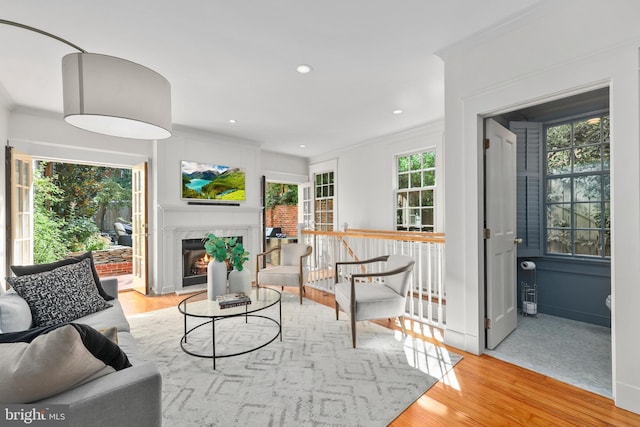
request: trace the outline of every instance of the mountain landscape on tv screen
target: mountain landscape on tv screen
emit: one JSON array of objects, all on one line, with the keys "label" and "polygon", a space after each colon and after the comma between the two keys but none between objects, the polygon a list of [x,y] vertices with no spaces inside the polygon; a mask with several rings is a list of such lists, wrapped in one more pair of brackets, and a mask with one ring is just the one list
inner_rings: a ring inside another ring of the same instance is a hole
[{"label": "mountain landscape on tv screen", "polygon": [[182,199],[203,200],[234,201],[245,201],[245,173],[242,169],[216,165],[208,165],[195,162],[191,162],[183,161],[181,166],[182,176]]}]

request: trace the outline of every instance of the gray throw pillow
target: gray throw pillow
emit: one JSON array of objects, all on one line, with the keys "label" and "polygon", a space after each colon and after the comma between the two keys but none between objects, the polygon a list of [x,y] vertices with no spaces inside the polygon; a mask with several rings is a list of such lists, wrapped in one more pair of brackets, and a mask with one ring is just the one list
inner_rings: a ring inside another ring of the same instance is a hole
[{"label": "gray throw pillow", "polygon": [[100,311],[110,307],[99,294],[92,274],[89,258],[78,263],[62,266],[46,272],[16,277],[10,277],[6,279],[10,285],[28,304],[32,314],[34,327],[39,326],[49,326],[72,321],[92,313]]},{"label": "gray throw pillow", "polygon": [[0,333],[5,333],[21,331],[31,328],[32,318],[30,308],[24,299],[19,296],[13,288],[4,294],[0,295]]},{"label": "gray throw pillow", "polygon": [[52,396],[108,374],[131,366],[127,356],[117,345],[87,325],[72,323],[42,328],[36,328],[21,332],[0,335],[0,358],[3,362],[0,366],[0,403],[23,403],[32,402]]}]

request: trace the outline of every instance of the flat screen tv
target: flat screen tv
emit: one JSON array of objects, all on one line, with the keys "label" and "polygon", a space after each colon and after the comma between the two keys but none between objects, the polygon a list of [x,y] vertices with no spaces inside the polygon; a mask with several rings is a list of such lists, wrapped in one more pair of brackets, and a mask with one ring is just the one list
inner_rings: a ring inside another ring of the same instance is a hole
[{"label": "flat screen tv", "polygon": [[183,160],[181,163],[181,199],[188,201],[237,202],[245,202],[245,172],[243,169],[220,165]]}]

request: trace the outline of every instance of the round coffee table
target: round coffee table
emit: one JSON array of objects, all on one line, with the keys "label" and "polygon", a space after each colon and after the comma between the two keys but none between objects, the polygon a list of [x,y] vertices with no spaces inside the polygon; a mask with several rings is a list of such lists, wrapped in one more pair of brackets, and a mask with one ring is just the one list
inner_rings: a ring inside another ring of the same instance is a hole
[{"label": "round coffee table", "polygon": [[[216,369],[216,359],[220,358],[236,356],[254,351],[264,347],[278,338],[282,341],[282,322],[281,293],[274,289],[261,287],[258,299],[257,289],[251,290],[251,304],[226,308],[220,308],[218,301],[198,300],[199,295],[206,294],[206,291],[199,292],[184,299],[178,305],[179,311],[183,314],[184,322],[184,334],[180,342],[181,347],[184,352],[193,356],[213,359],[213,369]],[[227,354],[217,354],[215,341],[216,323],[222,320],[244,316],[244,324],[248,323],[249,318],[261,318],[273,322],[277,327],[277,332],[273,337],[246,350]],[[211,324],[212,350],[211,354],[196,353],[184,347],[191,332]],[[279,318],[275,319],[266,315],[255,314],[278,304]],[[210,319],[188,330],[187,323],[187,317]]]}]

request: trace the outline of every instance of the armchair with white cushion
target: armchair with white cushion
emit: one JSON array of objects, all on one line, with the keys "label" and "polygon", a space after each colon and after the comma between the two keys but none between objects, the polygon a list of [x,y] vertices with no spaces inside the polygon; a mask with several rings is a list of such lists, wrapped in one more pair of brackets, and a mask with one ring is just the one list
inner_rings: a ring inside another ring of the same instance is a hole
[{"label": "armchair with white cushion", "polygon": [[[350,315],[353,347],[356,348],[356,321],[398,317],[405,336],[404,318],[406,299],[410,286],[410,278],[415,262],[412,257],[400,255],[385,255],[380,257],[359,261],[335,262],[335,298],[336,320],[339,320],[339,309],[341,308]],[[347,265],[366,265],[384,261],[383,271],[354,273],[344,280],[340,280],[340,266]]]},{"label": "armchair with white cushion", "polygon": [[[295,286],[299,288],[300,302],[301,305],[303,300],[304,286],[308,273],[308,269],[305,265],[305,258],[311,255],[312,251],[312,247],[308,245],[300,243],[291,243],[279,247],[275,247],[265,252],[258,254],[256,258],[256,286],[259,292],[260,285],[275,285],[283,287],[286,286]],[[280,251],[280,265],[267,266],[261,269],[261,259],[267,255],[276,251]]]}]

